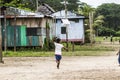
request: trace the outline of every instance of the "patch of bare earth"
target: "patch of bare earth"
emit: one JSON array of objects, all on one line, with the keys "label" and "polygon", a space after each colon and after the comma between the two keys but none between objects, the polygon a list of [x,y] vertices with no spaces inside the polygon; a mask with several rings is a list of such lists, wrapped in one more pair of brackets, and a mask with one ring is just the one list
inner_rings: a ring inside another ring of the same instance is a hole
[{"label": "patch of bare earth", "polygon": [[117,56],[112,55],[110,56],[101,56],[97,57],[95,56],[77,57],[64,57],[63,55],[63,58],[61,62],[60,69],[57,69],[54,57],[21,57],[23,58],[17,57],[5,57],[4,60],[5,63],[4,64],[0,64],[0,80],[120,80],[120,67],[118,66],[117,57]]}]

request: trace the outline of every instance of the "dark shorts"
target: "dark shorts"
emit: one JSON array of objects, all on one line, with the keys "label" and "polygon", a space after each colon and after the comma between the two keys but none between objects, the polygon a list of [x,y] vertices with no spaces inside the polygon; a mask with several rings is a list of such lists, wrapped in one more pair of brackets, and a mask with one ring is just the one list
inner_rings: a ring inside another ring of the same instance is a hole
[{"label": "dark shorts", "polygon": [[55,55],[56,60],[58,61],[62,59],[62,56],[60,55]]},{"label": "dark shorts", "polygon": [[120,63],[120,56],[119,54],[118,59],[119,65]]}]

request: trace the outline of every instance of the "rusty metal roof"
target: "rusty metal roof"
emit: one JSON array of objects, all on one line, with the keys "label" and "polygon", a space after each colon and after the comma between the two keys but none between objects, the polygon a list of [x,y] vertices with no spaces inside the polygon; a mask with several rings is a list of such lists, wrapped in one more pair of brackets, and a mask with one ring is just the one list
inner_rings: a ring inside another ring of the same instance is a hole
[{"label": "rusty metal roof", "polygon": [[43,3],[45,4],[40,5],[38,8],[37,12],[39,12],[45,15],[49,15],[55,12],[53,8],[52,8],[47,4]]},{"label": "rusty metal roof", "polygon": [[[14,18],[16,14],[17,19],[18,18],[38,18],[49,17],[53,17],[50,15],[43,15],[42,13],[38,12],[33,12],[20,9],[12,7],[8,7],[6,10],[6,17],[9,18]],[[4,16],[5,15],[1,15],[0,18],[3,18]]]}]

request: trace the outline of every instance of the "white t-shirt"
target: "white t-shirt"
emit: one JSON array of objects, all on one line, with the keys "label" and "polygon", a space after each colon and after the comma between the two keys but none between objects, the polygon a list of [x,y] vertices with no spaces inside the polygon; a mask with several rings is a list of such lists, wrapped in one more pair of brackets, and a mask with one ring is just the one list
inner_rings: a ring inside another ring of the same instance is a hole
[{"label": "white t-shirt", "polygon": [[61,51],[64,46],[62,44],[54,42],[55,46],[55,54],[62,55],[62,52]]}]

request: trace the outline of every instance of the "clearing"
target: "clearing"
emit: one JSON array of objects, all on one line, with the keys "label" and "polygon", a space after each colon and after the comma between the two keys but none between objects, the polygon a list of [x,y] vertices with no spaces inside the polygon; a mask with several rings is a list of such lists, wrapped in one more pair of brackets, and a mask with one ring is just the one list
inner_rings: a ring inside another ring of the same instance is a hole
[{"label": "clearing", "polygon": [[54,57],[4,57],[4,64],[0,64],[0,80],[120,80],[120,67],[118,66],[117,57],[119,57],[115,55],[117,53],[114,51],[111,53],[116,53],[113,55],[107,56],[86,56],[76,57],[78,56],[71,57],[67,57],[63,56],[63,58],[61,62],[60,69],[57,69]]}]

